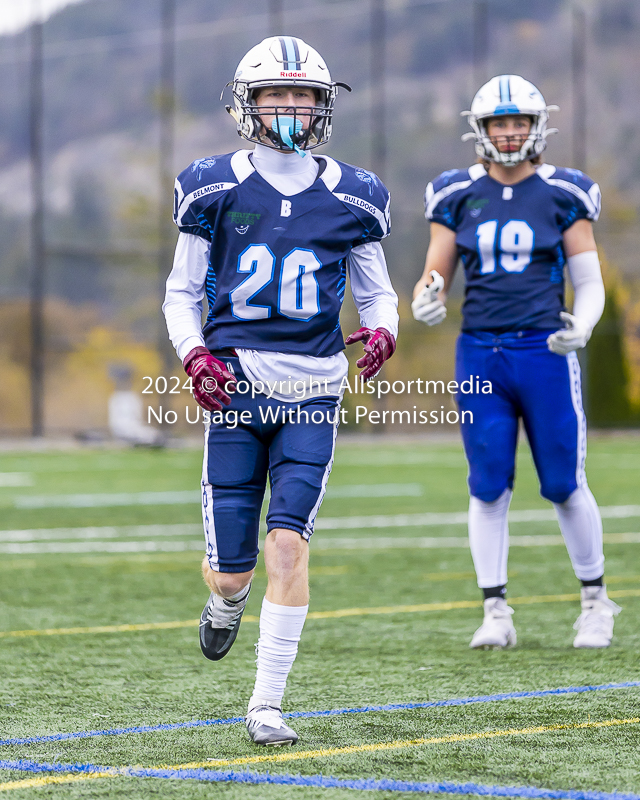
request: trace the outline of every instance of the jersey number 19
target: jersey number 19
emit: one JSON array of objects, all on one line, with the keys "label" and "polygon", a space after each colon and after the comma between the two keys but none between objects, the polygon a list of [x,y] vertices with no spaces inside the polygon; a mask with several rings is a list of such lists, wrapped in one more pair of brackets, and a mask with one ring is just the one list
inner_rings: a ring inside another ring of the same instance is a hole
[{"label": "jersey number 19", "polygon": [[500,265],[505,271],[519,273],[524,271],[531,261],[531,255],[534,244],[534,231],[525,220],[511,220],[504,225],[498,233],[498,220],[489,220],[479,225],[476,230],[477,243],[481,266],[480,272],[484,274],[493,273],[496,269],[496,245],[499,239],[498,249]]}]

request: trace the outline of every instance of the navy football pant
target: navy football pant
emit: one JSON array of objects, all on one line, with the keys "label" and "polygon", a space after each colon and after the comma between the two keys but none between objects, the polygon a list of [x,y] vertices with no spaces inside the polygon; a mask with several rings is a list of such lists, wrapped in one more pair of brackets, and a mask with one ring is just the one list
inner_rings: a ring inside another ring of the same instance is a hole
[{"label": "navy football pant", "polygon": [[[223,414],[233,410],[238,416],[238,425],[211,422],[206,429],[202,485],[203,518],[208,562],[212,570],[235,573],[249,571],[255,567],[258,553],[259,520],[268,475],[271,493],[266,519],[267,529],[284,528],[296,531],[307,540],[312,536],[315,518],[323,498],[332,463],[339,416],[339,399],[335,397],[316,398],[296,403],[286,403],[261,395],[241,394],[237,392],[232,397],[231,405],[223,410]],[[224,358],[230,363],[239,382],[246,380],[237,357]],[[289,421],[282,413],[293,410],[293,421]],[[244,414],[244,422],[240,421],[241,412],[250,412]]]},{"label": "navy football pant", "polygon": [[586,454],[586,422],[582,406],[579,362],[574,352],[565,357],[550,352],[545,341],[552,330],[530,330],[498,334],[483,331],[463,332],[458,339],[456,358],[456,380],[459,384],[473,375],[492,383],[492,394],[458,394],[456,398],[460,411],[472,411],[473,422],[461,426],[465,451],[469,466],[468,484],[471,495],[485,502],[493,502],[508,488],[513,489],[519,420],[522,419],[539,479],[541,496],[555,503],[563,503],[578,486],[586,485],[584,462]]}]

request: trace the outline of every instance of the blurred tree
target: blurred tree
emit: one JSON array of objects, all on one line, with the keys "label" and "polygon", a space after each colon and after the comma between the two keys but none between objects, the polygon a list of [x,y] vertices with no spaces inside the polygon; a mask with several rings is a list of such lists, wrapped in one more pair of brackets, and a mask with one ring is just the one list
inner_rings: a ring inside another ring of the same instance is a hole
[{"label": "blurred tree", "polygon": [[607,289],[606,301],[602,318],[596,327],[588,345],[588,363],[587,384],[589,415],[589,423],[596,427],[630,425],[640,421],[633,413],[629,399],[629,383],[630,375],[624,347],[623,318],[618,297],[618,283],[612,283]]}]

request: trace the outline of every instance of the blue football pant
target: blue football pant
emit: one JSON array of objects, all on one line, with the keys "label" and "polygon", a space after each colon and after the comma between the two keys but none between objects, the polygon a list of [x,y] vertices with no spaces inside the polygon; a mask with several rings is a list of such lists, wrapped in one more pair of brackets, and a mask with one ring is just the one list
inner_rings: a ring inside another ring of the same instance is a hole
[{"label": "blue football pant", "polygon": [[472,410],[474,422],[461,427],[469,468],[469,532],[471,549],[479,587],[487,588],[506,584],[509,541],[507,517],[514,479],[519,418],[523,421],[540,481],[542,495],[553,502],[576,576],[582,580],[592,580],[603,575],[602,524],[596,502],[587,485],[584,470],[586,450],[586,423],[581,401],[579,364],[575,352],[566,357],[549,352],[545,343],[550,331],[527,331],[498,335],[479,332],[461,334],[457,350],[456,379],[459,383],[473,375],[492,382],[493,394],[457,395],[460,410]]},{"label": "blue football pant", "polygon": [[456,380],[460,383],[473,375],[492,383],[492,394],[457,394],[459,410],[472,412],[474,422],[461,426],[465,451],[469,466],[468,484],[471,495],[486,502],[494,502],[507,489],[513,489],[519,422],[522,418],[539,479],[541,496],[555,503],[563,503],[578,486],[585,485],[584,462],[586,454],[586,421],[582,406],[579,362],[575,353],[562,357],[547,349],[546,340],[551,331],[532,331],[495,334],[481,331],[463,332],[458,339],[456,359]]},{"label": "blue football pant", "polygon": [[[335,397],[316,398],[296,403],[286,403],[260,395],[242,394],[235,392],[230,406],[221,413],[237,412],[237,425],[211,421],[206,430],[202,485],[203,519],[209,566],[214,570],[222,572],[247,572],[255,567],[259,550],[258,543],[260,514],[268,476],[271,492],[266,519],[267,529],[284,528],[296,531],[307,540],[312,536],[315,519],[324,495],[332,464],[339,417],[339,399]],[[237,357],[225,358],[232,366],[238,381],[246,381]],[[289,421],[281,412],[293,410],[293,421]],[[241,412],[247,412],[244,422],[240,421]]]}]

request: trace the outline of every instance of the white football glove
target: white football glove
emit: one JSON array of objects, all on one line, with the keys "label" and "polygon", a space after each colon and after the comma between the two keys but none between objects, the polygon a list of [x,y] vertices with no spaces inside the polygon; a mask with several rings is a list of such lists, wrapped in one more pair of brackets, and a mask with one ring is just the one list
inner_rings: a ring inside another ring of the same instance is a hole
[{"label": "white football glove", "polygon": [[445,305],[441,300],[437,299],[437,295],[444,287],[444,278],[435,270],[430,272],[432,282],[422,290],[418,296],[412,302],[411,307],[414,318],[419,321],[431,326],[441,323],[445,318],[447,313]]},{"label": "white football glove", "polygon": [[552,352],[561,355],[566,355],[571,352],[582,348],[586,345],[591,335],[592,330],[586,322],[566,312],[560,312],[560,318],[565,322],[567,327],[556,332],[550,335],[547,340],[548,349]]}]

